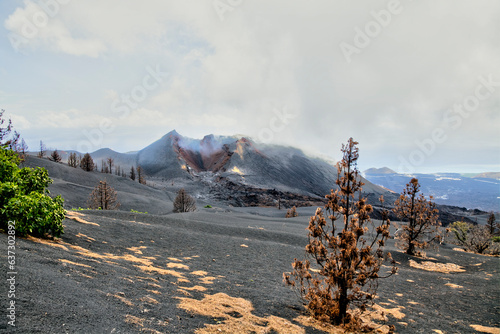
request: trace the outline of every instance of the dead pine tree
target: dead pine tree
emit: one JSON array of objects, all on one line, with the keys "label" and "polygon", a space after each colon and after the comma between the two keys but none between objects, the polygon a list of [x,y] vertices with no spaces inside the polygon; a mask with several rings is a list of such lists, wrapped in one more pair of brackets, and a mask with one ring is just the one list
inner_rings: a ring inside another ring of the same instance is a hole
[{"label": "dead pine tree", "polygon": [[438,218],[438,210],[435,203],[432,202],[432,195],[428,201],[420,191],[420,185],[417,179],[413,177],[394,204],[394,212],[398,218],[407,223],[402,226],[401,231],[397,245],[404,250],[407,254],[416,256],[420,255],[417,249],[423,249],[429,246],[430,242],[441,239],[438,228],[441,224]]},{"label": "dead pine tree", "polygon": [[137,173],[137,178],[139,183],[145,185],[146,183],[146,179],[145,181],[143,169],[139,166],[138,165],[136,169]]},{"label": "dead pine tree", "polygon": [[24,139],[21,140],[20,149],[20,156],[23,161],[24,161],[28,152],[28,148],[29,149],[27,144]]},{"label": "dead pine tree", "polygon": [[93,169],[97,167],[97,164],[94,164],[94,162],[92,158],[89,153],[85,153],[83,157],[80,160],[80,167],[85,171],[89,172],[95,170]]},{"label": "dead pine tree", "polygon": [[492,212],[491,212],[488,218],[487,223],[486,225],[491,235],[494,236],[498,234],[498,231],[496,230],[500,229],[500,225],[497,223],[496,222],[496,218],[494,213]]},{"label": "dead pine tree", "polygon": [[78,158],[76,153],[75,152],[71,152],[68,157],[68,158],[67,162],[68,166],[75,168],[78,167],[79,163],[79,158]]},{"label": "dead pine tree", "polygon": [[111,173],[112,175],[112,168],[114,165],[114,159],[113,159],[110,157],[109,156],[106,160],[107,164],[109,167],[108,171],[110,175]]},{"label": "dead pine tree", "polygon": [[98,185],[94,189],[90,195],[88,202],[88,206],[92,209],[109,210],[114,210],[118,208],[120,204],[117,200],[117,192],[113,188],[108,185],[106,181],[100,181]]},{"label": "dead pine tree", "polygon": [[37,155],[39,158],[43,158],[45,156],[46,152],[46,147],[42,140],[40,140],[40,147],[39,151]]},{"label": "dead pine tree", "polygon": [[303,299],[307,311],[317,320],[337,325],[343,325],[346,329],[357,330],[362,326],[359,319],[359,313],[354,310],[364,311],[375,297],[379,278],[387,277],[395,273],[397,269],[392,261],[392,268],[383,275],[378,274],[384,260],[392,260],[390,253],[384,254],[382,249],[389,234],[389,219],[383,221],[372,231],[373,235],[369,240],[365,235],[369,232],[370,214],[373,209],[361,195],[362,185],[357,167],[358,153],[357,143],[351,137],[347,144],[342,146],[343,159],[337,165],[338,176],[336,183],[338,189],[325,196],[328,201],[324,210],[318,208],[315,215],[311,217],[307,228],[309,241],[305,250],[309,259],[302,261],[295,259],[292,265],[294,271],[283,274],[285,284],[296,288]]},{"label": "dead pine tree", "polygon": [[132,165],[130,173],[130,179],[134,181],[135,181],[136,177],[136,175],[134,167]]},{"label": "dead pine tree", "polygon": [[50,156],[49,159],[50,160],[57,163],[61,162],[62,159],[59,153],[56,148],[56,150],[53,151]]},{"label": "dead pine tree", "polygon": [[181,188],[178,193],[175,199],[173,204],[174,206],[174,212],[179,213],[194,211],[196,210],[196,204],[194,199],[188,194],[186,192],[184,188]]}]

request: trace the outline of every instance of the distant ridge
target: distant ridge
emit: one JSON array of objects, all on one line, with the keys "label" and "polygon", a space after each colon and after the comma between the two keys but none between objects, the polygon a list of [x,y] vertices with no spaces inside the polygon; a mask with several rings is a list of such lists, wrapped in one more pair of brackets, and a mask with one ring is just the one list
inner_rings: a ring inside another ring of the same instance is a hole
[{"label": "distant ridge", "polygon": [[377,175],[386,174],[397,174],[395,171],[387,167],[384,167],[380,168],[370,168],[364,171],[365,174],[373,174]]},{"label": "distant ridge", "polygon": [[485,172],[478,174],[472,177],[475,178],[489,178],[493,179],[500,180],[500,172]]}]

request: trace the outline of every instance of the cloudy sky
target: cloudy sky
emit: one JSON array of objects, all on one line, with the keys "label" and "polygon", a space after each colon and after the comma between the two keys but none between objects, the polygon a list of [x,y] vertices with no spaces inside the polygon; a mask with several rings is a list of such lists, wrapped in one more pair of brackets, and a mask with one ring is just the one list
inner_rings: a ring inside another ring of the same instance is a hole
[{"label": "cloudy sky", "polygon": [[201,138],[206,134],[232,135],[244,134],[258,141],[297,146],[313,154],[338,159],[341,144],[351,137],[360,142],[360,169],[387,166],[398,171],[434,172],[447,171],[469,172],[500,171],[500,1],[425,1],[395,0],[383,1],[197,0],[168,1],[162,0],[13,0],[0,2],[0,108],[5,110],[32,150],[36,150],[41,139],[51,148],[91,151],[106,147],[122,152],[141,149],[175,128],[183,136]]}]

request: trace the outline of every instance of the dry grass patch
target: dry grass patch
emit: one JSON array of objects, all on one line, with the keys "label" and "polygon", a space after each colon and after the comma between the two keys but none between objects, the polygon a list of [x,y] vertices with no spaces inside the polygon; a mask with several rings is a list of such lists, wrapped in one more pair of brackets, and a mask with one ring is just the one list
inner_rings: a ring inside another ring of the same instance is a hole
[{"label": "dry grass patch", "polygon": [[141,327],[145,326],[144,325],[144,321],[145,323],[146,319],[136,317],[132,315],[126,315],[125,318],[125,322],[129,324],[131,324]]},{"label": "dry grass patch", "polygon": [[73,220],[80,223],[97,226],[101,226],[99,224],[88,221],[82,218],[86,216],[80,213],[72,211],[66,211],[66,218]]},{"label": "dry grass patch", "polygon": [[199,278],[199,281],[203,284],[213,284],[213,282],[216,278],[217,277],[207,276],[205,277],[203,277]]},{"label": "dry grass patch", "polygon": [[137,254],[141,255],[143,254],[141,250],[141,249],[145,249],[148,247],[144,246],[137,246],[139,247],[134,247],[126,248],[126,249],[131,251]]},{"label": "dry grass patch", "polygon": [[450,283],[446,283],[445,285],[455,289],[462,288],[464,287],[462,286]]},{"label": "dry grass patch", "polygon": [[158,304],[159,302],[153,298],[149,297],[150,296],[146,296],[139,299],[143,302],[145,302],[151,304]]},{"label": "dry grass patch", "polygon": [[192,287],[179,287],[180,289],[190,291],[201,291],[199,292],[205,291],[208,289],[202,286],[194,286]]},{"label": "dry grass patch", "polygon": [[273,316],[263,317],[259,317],[252,314],[253,307],[251,302],[242,298],[237,298],[229,296],[223,293],[218,293],[214,295],[207,295],[201,300],[182,297],[177,297],[180,300],[179,307],[187,311],[210,317],[226,319],[219,324],[209,324],[202,328],[195,331],[196,334],[218,333],[265,334],[273,331],[277,333],[288,334],[305,334],[305,330],[285,319]]},{"label": "dry grass patch", "polygon": [[42,244],[49,245],[53,247],[58,247],[63,249],[67,251],[69,250],[65,245],[71,246],[70,245],[65,243],[65,242],[60,241],[56,241],[38,238],[30,236],[27,236],[26,239],[31,241],[34,242]]},{"label": "dry grass patch", "polygon": [[59,261],[65,264],[69,264],[83,267],[92,268],[91,266],[79,263],[74,262],[64,259],[59,259]]},{"label": "dry grass patch", "polygon": [[169,257],[168,260],[178,262],[182,262],[182,260],[178,259],[179,258]]},{"label": "dry grass patch", "polygon": [[470,325],[473,329],[479,332],[487,333],[492,334],[500,334],[500,328],[489,327],[480,325]]},{"label": "dry grass patch", "polygon": [[421,263],[419,263],[413,260],[409,261],[411,267],[428,271],[440,272],[444,273],[461,272],[465,272],[465,270],[461,266],[451,263],[436,263],[428,261],[425,261]]},{"label": "dry grass patch", "polygon": [[88,239],[86,240],[90,242],[95,241],[95,239],[88,236],[84,234],[80,233],[79,232],[76,236],[76,237]]},{"label": "dry grass patch", "polygon": [[136,266],[140,269],[145,272],[150,272],[148,273],[154,272],[158,273],[162,275],[168,275],[173,276],[179,278],[185,278],[182,273],[177,272],[177,271],[165,269],[157,267],[151,265],[149,266],[144,265],[140,266]]},{"label": "dry grass patch", "polygon": [[115,294],[108,293],[107,296],[110,296],[116,298],[122,302],[129,306],[134,306],[134,304],[130,300],[125,297],[124,298],[124,293],[120,292],[119,292]]},{"label": "dry grass patch", "polygon": [[167,263],[167,268],[173,268],[180,269],[189,270],[189,266],[179,263],[176,263],[170,262],[171,263]]},{"label": "dry grass patch", "polygon": [[146,290],[149,292],[157,295],[161,295],[161,292],[157,290]]},{"label": "dry grass patch", "polygon": [[201,271],[194,271],[189,274],[199,276],[204,276],[208,275],[208,272],[204,271],[203,271],[199,270]]}]

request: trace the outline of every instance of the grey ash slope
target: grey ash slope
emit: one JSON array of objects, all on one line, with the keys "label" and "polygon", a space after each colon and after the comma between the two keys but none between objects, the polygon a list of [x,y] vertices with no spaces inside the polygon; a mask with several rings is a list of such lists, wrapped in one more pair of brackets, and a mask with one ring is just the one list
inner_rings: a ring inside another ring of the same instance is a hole
[{"label": "grey ash slope", "polygon": [[94,187],[102,180],[106,180],[108,184],[118,192],[117,196],[122,210],[129,211],[132,209],[143,212],[147,212],[157,214],[164,214],[172,211],[172,200],[175,195],[171,192],[165,190],[161,190],[140,184],[129,179],[109,174],[105,174],[98,172],[86,172],[79,168],[74,168],[70,167],[65,164],[52,162],[48,160],[30,156],[22,165],[22,167],[42,167],[47,169],[54,182],[48,187],[52,195],[61,195],[65,200],[64,207],[68,209],[81,207],[85,208],[89,197]]}]

